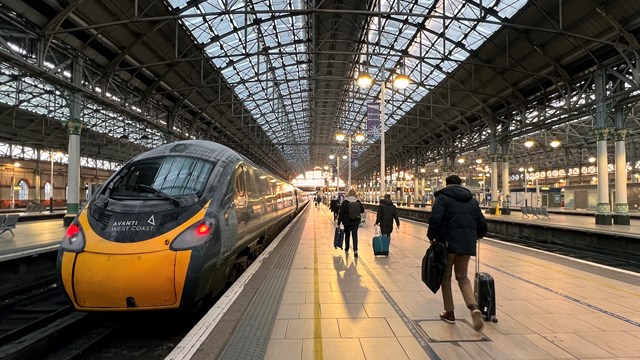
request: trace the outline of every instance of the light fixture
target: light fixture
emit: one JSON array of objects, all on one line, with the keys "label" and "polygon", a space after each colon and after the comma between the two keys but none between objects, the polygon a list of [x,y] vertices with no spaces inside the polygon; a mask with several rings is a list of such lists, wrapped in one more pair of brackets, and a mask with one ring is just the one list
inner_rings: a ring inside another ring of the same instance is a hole
[{"label": "light fixture", "polygon": [[326,164],[324,167],[324,170],[328,170],[329,168]]},{"label": "light fixture", "polygon": [[22,165],[20,163],[16,161],[17,162],[14,162],[13,166],[15,167],[19,167]]},{"label": "light fixture", "polygon": [[519,170],[520,172],[524,172],[525,169],[522,167],[520,167]]},{"label": "light fixture", "polygon": [[373,78],[369,74],[365,72],[361,72],[358,76],[357,79],[357,83],[359,87],[364,88],[369,88],[373,83]]},{"label": "light fixture", "polygon": [[464,158],[460,158],[457,160],[459,164],[464,164],[465,160]]},{"label": "light fixture", "polygon": [[346,160],[348,158],[347,155],[343,155],[342,158],[344,160]]},{"label": "light fixture", "polygon": [[426,169],[425,168],[421,168],[420,171],[421,173],[425,173],[426,171]]},{"label": "light fixture", "polygon": [[435,168],[437,169],[434,169],[434,172],[437,173],[439,172],[439,169]]},{"label": "light fixture", "polygon": [[560,146],[561,142],[559,140],[555,139],[550,142],[550,146],[553,148],[558,148],[556,147]]},{"label": "light fixture", "polygon": [[331,154],[330,156],[329,154],[329,158],[332,160],[335,159],[335,155]]},{"label": "light fixture", "polygon": [[394,88],[402,90],[403,89],[407,88],[410,83],[410,80],[408,76],[403,74],[400,74],[396,75],[393,81],[393,84]]},{"label": "light fixture", "polygon": [[591,157],[587,160],[591,163],[595,163],[596,162],[596,158],[592,156],[593,157]]},{"label": "light fixture", "polygon": [[534,145],[534,141],[529,139],[530,140],[526,140],[524,144],[525,147],[530,148]]},{"label": "light fixture", "polygon": [[479,164],[480,164],[484,161],[481,159],[476,159],[476,163]]},{"label": "light fixture", "polygon": [[358,131],[355,135],[355,140],[358,142],[363,142],[365,139],[365,135],[359,132]]},{"label": "light fixture", "polygon": [[341,142],[342,141],[345,139],[346,135],[343,133],[342,132],[338,132],[337,134],[336,132],[336,140]]},{"label": "light fixture", "polygon": [[534,168],[530,167],[526,170],[529,172],[533,172],[534,170]]}]

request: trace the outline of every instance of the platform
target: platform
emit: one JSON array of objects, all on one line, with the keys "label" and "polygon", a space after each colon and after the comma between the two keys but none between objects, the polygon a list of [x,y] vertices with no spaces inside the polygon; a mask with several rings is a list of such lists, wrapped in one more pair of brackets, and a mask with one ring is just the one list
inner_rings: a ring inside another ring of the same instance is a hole
[{"label": "platform", "polygon": [[15,236],[12,238],[10,233],[6,232],[0,236],[0,262],[21,257],[34,255],[43,252],[56,250],[59,246],[59,244],[64,236],[66,229],[63,225],[62,218],[57,219],[22,222],[18,222],[15,229],[13,229]]},{"label": "platform", "polygon": [[[220,300],[167,358],[175,359],[471,359],[634,359],[640,356],[640,275],[488,239],[481,241],[481,269],[492,274],[496,282],[498,323],[487,322],[480,333],[474,331],[457,286],[453,286],[457,321],[455,325],[440,321],[438,315],[442,308],[441,294],[432,294],[420,280],[421,261],[427,246],[425,224],[401,220],[401,232],[392,234],[390,257],[374,257],[371,248],[374,214],[369,212],[367,216],[368,227],[360,229],[359,259],[332,246],[333,230],[330,211],[322,205],[319,209],[311,207],[265,253]],[[472,265],[468,276],[474,275]]]}]

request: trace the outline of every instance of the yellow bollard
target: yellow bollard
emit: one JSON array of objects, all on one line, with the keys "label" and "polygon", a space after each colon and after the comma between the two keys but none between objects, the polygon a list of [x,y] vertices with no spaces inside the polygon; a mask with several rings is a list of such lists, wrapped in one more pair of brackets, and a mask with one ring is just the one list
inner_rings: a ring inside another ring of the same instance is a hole
[{"label": "yellow bollard", "polygon": [[495,215],[498,216],[500,215],[500,209],[499,205],[500,204],[496,205]]}]

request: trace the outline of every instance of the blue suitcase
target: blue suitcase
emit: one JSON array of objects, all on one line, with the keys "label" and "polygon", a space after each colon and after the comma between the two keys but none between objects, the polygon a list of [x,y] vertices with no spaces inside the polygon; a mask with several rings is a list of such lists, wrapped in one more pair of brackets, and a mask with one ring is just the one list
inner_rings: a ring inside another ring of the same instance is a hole
[{"label": "blue suitcase", "polygon": [[344,236],[344,230],[339,227],[335,227],[334,240],[334,249],[338,248],[342,249],[343,248]]},{"label": "blue suitcase", "polygon": [[379,255],[381,255],[388,256],[389,250],[390,241],[390,237],[387,235],[376,235],[375,237],[374,235],[372,242],[374,254],[374,256]]}]

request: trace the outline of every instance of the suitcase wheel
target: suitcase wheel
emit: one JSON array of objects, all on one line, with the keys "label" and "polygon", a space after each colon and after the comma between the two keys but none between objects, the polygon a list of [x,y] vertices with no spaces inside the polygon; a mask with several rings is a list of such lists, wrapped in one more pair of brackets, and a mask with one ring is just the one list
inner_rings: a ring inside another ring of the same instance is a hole
[{"label": "suitcase wheel", "polygon": [[498,321],[497,317],[493,316],[492,315],[491,319],[493,323],[497,323]]}]

